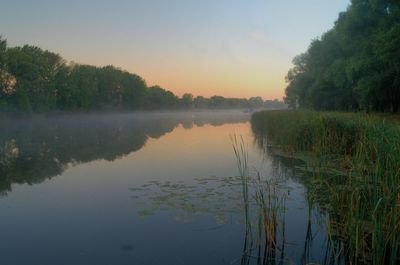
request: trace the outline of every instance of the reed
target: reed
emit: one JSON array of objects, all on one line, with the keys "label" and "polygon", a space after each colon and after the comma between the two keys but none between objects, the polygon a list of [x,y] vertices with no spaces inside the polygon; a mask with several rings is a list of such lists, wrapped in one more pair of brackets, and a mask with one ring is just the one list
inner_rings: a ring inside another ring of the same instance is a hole
[{"label": "reed", "polygon": [[239,174],[241,179],[243,204],[245,221],[245,234],[243,252],[241,263],[243,265],[249,264],[252,251],[253,247],[252,230],[251,220],[250,213],[250,206],[249,185],[250,181],[249,178],[248,155],[245,144],[243,138],[235,135],[231,137],[231,140],[237,163]]},{"label": "reed", "polygon": [[[231,139],[242,184],[242,191],[245,222],[245,234],[244,245],[241,264],[250,264],[252,259],[256,259],[256,264],[276,264],[278,260],[282,265],[285,257],[284,251],[285,247],[285,228],[284,223],[285,196],[279,193],[282,191],[278,188],[279,180],[273,179],[263,178],[259,172],[250,172],[249,167],[249,160],[246,146],[242,137],[233,136]],[[280,230],[283,238],[280,247],[277,239]]]},{"label": "reed", "polygon": [[311,197],[329,213],[329,233],[332,238],[339,239],[344,245],[348,264],[400,264],[400,127],[393,117],[388,116],[346,113],[323,113],[308,111],[265,111],[253,114],[252,125],[254,133],[262,144],[266,144],[273,149],[283,151],[291,157],[303,152],[303,157],[311,171],[306,172],[304,181]]}]

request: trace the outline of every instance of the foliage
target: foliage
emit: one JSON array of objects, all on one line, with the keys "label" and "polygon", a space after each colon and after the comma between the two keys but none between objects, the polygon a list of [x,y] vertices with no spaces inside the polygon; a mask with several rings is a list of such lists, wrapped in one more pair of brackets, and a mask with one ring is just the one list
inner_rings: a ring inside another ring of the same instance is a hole
[{"label": "foliage", "polygon": [[346,12],[341,13],[333,28],[317,39],[313,40],[307,51],[293,60],[294,67],[289,71],[286,79],[288,83],[285,101],[293,108],[297,107],[324,110],[356,110],[398,112],[400,107],[400,2],[393,0],[352,0]]},{"label": "foliage", "polygon": [[286,106],[278,100],[270,101],[263,101],[260,97],[248,99],[233,99],[216,96],[209,99],[202,97],[194,97],[190,94],[185,94],[180,98],[172,93],[158,86],[147,87],[146,82],[139,76],[112,66],[98,67],[88,65],[68,64],[60,55],[32,46],[26,45],[22,47],[7,48],[7,42],[0,37],[0,110],[27,112],[44,112],[56,110],[71,111],[114,110],[159,109],[223,108],[282,108]]}]

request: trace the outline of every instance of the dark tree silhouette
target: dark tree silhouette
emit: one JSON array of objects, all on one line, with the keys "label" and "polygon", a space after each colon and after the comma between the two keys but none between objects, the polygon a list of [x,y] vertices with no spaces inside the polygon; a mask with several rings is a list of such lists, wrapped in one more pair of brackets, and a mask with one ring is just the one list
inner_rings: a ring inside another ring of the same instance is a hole
[{"label": "dark tree silhouette", "polygon": [[286,103],[293,108],[297,107],[324,110],[366,110],[395,112],[399,111],[400,97],[400,2],[395,0],[353,0],[345,13],[341,13],[333,28],[317,39],[313,40],[306,53],[298,56],[293,60],[294,67],[288,72],[287,79],[288,85],[286,89]]}]

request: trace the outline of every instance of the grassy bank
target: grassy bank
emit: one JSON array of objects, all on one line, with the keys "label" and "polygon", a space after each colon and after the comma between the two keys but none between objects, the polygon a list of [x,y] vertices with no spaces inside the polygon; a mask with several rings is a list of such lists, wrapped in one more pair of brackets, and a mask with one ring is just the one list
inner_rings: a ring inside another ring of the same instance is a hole
[{"label": "grassy bank", "polygon": [[344,243],[339,251],[345,252],[348,259],[348,264],[399,264],[400,250],[400,124],[392,117],[374,115],[343,113],[323,113],[303,111],[266,111],[253,114],[252,123],[253,130],[258,140],[266,146],[281,150],[290,155],[305,153],[315,162],[307,164],[310,170],[305,173],[305,183],[310,197],[329,213],[329,232],[331,239]]}]

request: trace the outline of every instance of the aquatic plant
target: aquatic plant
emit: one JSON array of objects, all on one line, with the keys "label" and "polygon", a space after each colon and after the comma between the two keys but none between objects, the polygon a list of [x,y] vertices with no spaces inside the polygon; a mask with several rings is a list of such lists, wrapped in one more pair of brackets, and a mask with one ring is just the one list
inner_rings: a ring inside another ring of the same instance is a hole
[{"label": "aquatic plant", "polygon": [[[258,170],[251,174],[249,168],[249,160],[246,146],[242,137],[237,137],[236,135],[231,137],[233,148],[236,158],[238,169],[242,182],[242,193],[244,209],[245,223],[245,234],[244,245],[241,264],[249,264],[252,259],[256,259],[258,264],[275,264],[276,260],[284,261],[285,237],[284,215],[285,207],[285,196],[283,190],[279,188],[279,178],[263,178]],[[278,234],[280,230],[282,233],[282,245],[278,247]],[[277,257],[278,250],[281,255]],[[253,257],[253,252],[257,253]]]},{"label": "aquatic plant", "polygon": [[308,163],[304,171],[304,182],[312,199],[329,213],[328,224],[330,238],[343,243],[348,264],[399,264],[400,258],[400,127],[392,116],[359,114],[353,113],[321,113],[309,111],[265,111],[254,114],[252,118],[252,128],[260,146],[267,146],[272,151],[289,156],[301,158]]}]

